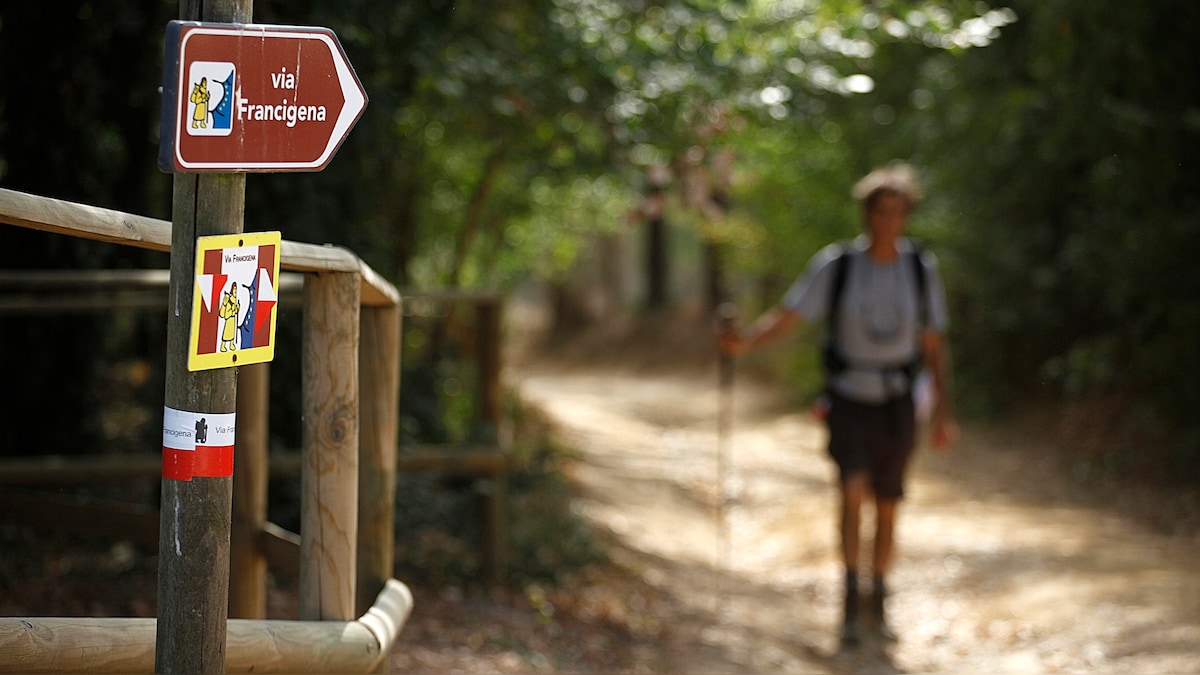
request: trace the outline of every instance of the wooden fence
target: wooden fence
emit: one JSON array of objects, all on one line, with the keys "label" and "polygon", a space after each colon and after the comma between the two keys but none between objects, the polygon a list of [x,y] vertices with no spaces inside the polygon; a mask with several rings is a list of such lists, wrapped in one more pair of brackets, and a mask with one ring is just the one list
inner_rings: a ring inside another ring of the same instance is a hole
[{"label": "wooden fence", "polygon": [[[337,433],[305,434],[300,461],[303,483],[300,537],[284,531],[266,520],[267,450],[265,364],[240,368],[237,407],[238,430],[230,546],[230,616],[243,618],[228,621],[227,672],[368,672],[382,667],[413,606],[409,589],[391,577],[394,551],[393,525],[399,376],[400,293],[353,254],[344,249],[283,241],[280,269],[304,274],[303,312],[307,345],[302,358],[303,414],[310,421],[338,417]],[[45,618],[0,618],[0,672],[152,672],[154,668],[155,619]],[[41,231],[166,252],[171,248],[170,222],[0,189],[0,222]],[[268,557],[285,558],[298,547],[300,621],[265,621],[265,576]],[[330,374],[356,370],[357,391],[348,391]],[[327,406],[350,400],[352,411],[329,411]],[[346,296],[359,299],[347,307]]]}]

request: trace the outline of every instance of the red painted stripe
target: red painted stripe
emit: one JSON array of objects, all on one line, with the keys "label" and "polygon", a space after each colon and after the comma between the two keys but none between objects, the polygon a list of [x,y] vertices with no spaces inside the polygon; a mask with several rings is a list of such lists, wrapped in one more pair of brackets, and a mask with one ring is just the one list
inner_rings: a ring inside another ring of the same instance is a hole
[{"label": "red painted stripe", "polygon": [[195,453],[195,461],[192,475],[199,477],[228,477],[233,475],[234,459],[234,446],[213,446],[197,445]]},{"label": "red painted stripe", "polygon": [[194,474],[193,470],[197,453],[194,451],[169,448],[164,446],[162,460],[162,477],[167,479],[185,481],[190,481]]}]

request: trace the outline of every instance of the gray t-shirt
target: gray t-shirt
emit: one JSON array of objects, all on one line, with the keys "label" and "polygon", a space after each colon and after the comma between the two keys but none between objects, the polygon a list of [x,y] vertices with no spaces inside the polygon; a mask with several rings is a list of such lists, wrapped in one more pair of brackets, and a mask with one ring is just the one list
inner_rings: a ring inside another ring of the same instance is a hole
[{"label": "gray t-shirt", "polygon": [[920,334],[923,327],[944,331],[949,323],[945,298],[935,256],[922,249],[921,259],[925,267],[927,301],[929,326],[921,326],[917,299],[918,281],[908,255],[914,248],[906,238],[897,242],[900,255],[889,264],[879,264],[866,255],[867,237],[861,236],[848,245],[832,244],[819,251],[810,261],[805,271],[790,287],[781,303],[784,308],[796,313],[806,322],[825,320],[829,313],[829,301],[835,266],[831,264],[843,249],[850,256],[841,298],[838,332],[838,348],[850,366],[832,378],[830,385],[840,395],[867,403],[882,402],[905,391],[909,385],[906,375],[895,368],[914,361],[920,354]]}]

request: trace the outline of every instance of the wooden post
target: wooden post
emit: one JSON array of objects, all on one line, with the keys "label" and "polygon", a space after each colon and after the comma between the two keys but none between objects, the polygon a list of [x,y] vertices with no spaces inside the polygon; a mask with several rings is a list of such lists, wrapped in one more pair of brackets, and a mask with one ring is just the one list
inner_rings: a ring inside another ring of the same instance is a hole
[{"label": "wooden post", "polygon": [[475,309],[478,379],[476,402],[479,419],[486,425],[489,441],[497,441],[500,436],[502,398],[503,394],[500,379],[502,365],[501,354],[501,322],[502,316],[500,299],[494,295],[476,299],[473,304]]},{"label": "wooden post", "polygon": [[269,472],[268,443],[269,434],[268,411],[270,364],[260,363],[239,368],[237,388],[237,432],[234,470],[230,558],[229,617],[244,619],[265,619],[267,602],[267,560],[261,545],[261,533],[267,522],[267,499]]},{"label": "wooden post", "polygon": [[501,467],[493,475],[489,494],[484,495],[483,507],[485,528],[483,545],[485,549],[485,576],[492,585],[497,586],[501,583],[507,564],[507,503],[508,481],[507,455],[501,455]]},{"label": "wooden post", "polygon": [[[359,360],[361,426],[360,430],[358,487],[357,592],[356,615],[365,614],[393,574],[395,547],[394,516],[398,434],[401,313],[398,305],[387,307],[362,307],[360,328],[361,336]],[[383,654],[375,673],[390,673],[390,654]]]},{"label": "wooden post", "polygon": [[[155,672],[160,673],[224,673],[227,639],[229,550],[232,489],[232,477],[199,477],[189,481],[162,479],[161,495]],[[164,406],[191,413],[234,414],[236,405],[236,374],[231,368],[194,372],[187,370],[197,236],[242,233],[244,216],[245,176],[241,174],[175,175],[173,192],[170,281]],[[188,20],[250,22],[252,0],[208,0],[201,11],[199,0],[180,0],[180,19]]]},{"label": "wooden post", "polygon": [[[225,668],[232,477],[196,477],[189,481],[162,478],[159,546],[158,611],[155,668],[158,673],[223,673]],[[179,175],[175,179],[165,398],[165,407],[192,413],[222,414],[235,412],[236,384],[235,371],[230,368],[193,372],[187,370],[197,236],[236,233],[242,229],[245,176],[224,174],[202,177]]]},{"label": "wooden post", "polygon": [[[487,438],[499,447],[503,448],[502,417],[501,411],[503,392],[501,384],[502,359],[501,352],[502,305],[499,296],[489,296],[475,300],[478,379],[477,404],[480,418],[487,430]],[[504,571],[507,534],[506,512],[507,486],[507,469],[502,469],[493,478],[488,493],[483,495],[484,522],[485,575],[492,584],[499,584]]]},{"label": "wooden post", "polygon": [[321,273],[308,276],[305,285],[303,340],[302,403],[303,415],[302,462],[301,553],[299,612],[301,620],[348,620],[354,617],[355,604],[359,428],[358,347],[359,335],[360,279],[357,273]]},{"label": "wooden post", "polygon": [[398,306],[386,307],[363,307],[361,312],[360,379],[359,503],[358,510],[357,600],[356,615],[360,615],[368,609],[394,571],[394,519],[395,481],[397,462],[401,314]]}]

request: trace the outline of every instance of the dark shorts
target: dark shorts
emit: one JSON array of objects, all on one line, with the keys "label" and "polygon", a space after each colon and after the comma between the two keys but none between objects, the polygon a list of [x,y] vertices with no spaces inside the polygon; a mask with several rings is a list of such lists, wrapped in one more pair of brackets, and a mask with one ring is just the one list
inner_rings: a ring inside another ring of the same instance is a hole
[{"label": "dark shorts", "polygon": [[864,404],[833,394],[827,421],[830,433],[829,452],[838,466],[842,483],[855,474],[869,474],[876,497],[898,499],[903,496],[904,475],[915,443],[916,428],[912,395],[906,395],[881,404]]}]

